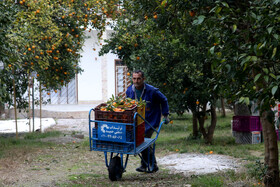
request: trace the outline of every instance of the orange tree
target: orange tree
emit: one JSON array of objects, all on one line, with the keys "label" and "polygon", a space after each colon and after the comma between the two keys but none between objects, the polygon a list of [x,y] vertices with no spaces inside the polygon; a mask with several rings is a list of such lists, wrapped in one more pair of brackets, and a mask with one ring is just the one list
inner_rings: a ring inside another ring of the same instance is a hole
[{"label": "orange tree", "polygon": [[[13,22],[14,18],[15,20],[16,8],[15,4],[8,4],[1,1],[0,4],[0,44],[1,42],[0,49],[0,60],[2,68],[0,70],[0,105],[2,109],[5,103],[12,105],[13,101],[11,95],[9,94],[13,92],[13,85],[11,80],[15,78],[15,77],[12,73],[9,68],[11,67],[10,63],[10,59],[15,59],[14,54],[17,53],[14,46],[10,42],[8,39],[8,35],[12,34]],[[17,88],[17,96],[18,94],[17,101],[18,105],[22,108],[26,106],[25,100],[18,95],[22,95],[26,92],[27,84],[27,79],[24,73],[18,71],[14,74],[18,74],[21,81],[18,81]]]},{"label": "orange tree", "polygon": [[[157,1],[149,2],[148,1],[124,1],[124,14],[119,18],[115,28],[116,32],[113,36],[103,48],[100,54],[108,53],[110,50],[115,53],[126,63],[130,70],[139,68],[145,71],[147,77],[147,81],[151,83],[162,90],[167,96],[172,110],[178,113],[182,113],[186,110],[192,111],[193,115],[193,136],[198,138],[198,132],[197,121],[198,119],[200,131],[208,144],[212,143],[216,122],[216,114],[215,107],[216,99],[219,95],[219,89],[214,90],[213,75],[211,69],[211,62],[207,58],[209,46],[213,46],[215,42],[208,30],[199,27],[200,19],[195,19],[194,15],[190,13],[190,9],[185,7],[188,3],[181,1],[168,2],[166,1]],[[203,127],[207,115],[211,114],[211,123],[208,128]],[[210,103],[210,107],[207,107],[207,103]]]},{"label": "orange tree", "polygon": [[264,182],[266,186],[279,186],[279,173],[277,140],[274,123],[274,114],[270,106],[274,106],[276,101],[280,100],[279,88],[280,80],[280,69],[279,60],[280,54],[278,50],[279,46],[279,20],[280,6],[279,1],[275,0],[253,1],[240,0],[238,1],[218,1],[214,3],[209,3],[209,8],[206,12],[201,6],[196,6],[197,12],[203,19],[200,26],[211,30],[213,37],[217,39],[217,44],[209,49],[213,62],[212,64],[215,69],[215,74],[217,74],[218,80],[227,82],[222,87],[226,94],[234,100],[238,99],[241,102],[248,103],[255,100],[258,104],[263,132],[265,148],[265,163],[268,169],[264,178]]},{"label": "orange tree", "polygon": [[[23,92],[26,87],[31,72],[36,72],[36,78],[46,91],[59,89],[62,86],[66,85],[77,73],[81,72],[79,65],[80,54],[85,38],[85,32],[94,29],[99,30],[99,38],[101,38],[108,20],[107,18],[114,19],[118,8],[115,0],[90,0],[86,1],[82,0],[67,0],[63,1],[49,0],[25,0],[15,1],[9,0],[1,3],[7,7],[14,7],[10,10],[14,13],[11,19],[10,32],[6,33],[4,40],[9,42],[9,50],[14,52],[9,55],[5,61],[5,66],[4,75],[7,80],[4,84],[8,85],[12,78],[16,80],[18,87],[24,87]],[[18,98],[22,97],[24,92],[17,94]],[[28,77],[22,80],[21,76]]]},{"label": "orange tree", "polygon": [[[279,60],[279,15],[280,7],[278,0],[251,1],[243,0],[234,1],[230,0],[220,1],[209,0],[183,1],[176,0],[172,1],[139,1],[126,1],[124,5],[126,14],[118,21],[115,35],[103,49],[102,54],[111,50],[115,53],[127,64],[130,69],[143,68],[147,73],[149,80],[166,92],[173,106],[179,106],[181,110],[194,108],[194,102],[198,99],[198,105],[202,105],[203,110],[209,100],[212,107],[217,96],[222,95],[233,101],[243,102],[249,104],[250,101],[257,101],[263,129],[265,148],[265,164],[269,167],[264,179],[266,186],[279,186],[278,150],[275,130],[273,113],[270,109],[279,98],[280,71]],[[203,118],[198,117],[199,121],[203,122]],[[205,113],[198,115],[204,117]]]}]

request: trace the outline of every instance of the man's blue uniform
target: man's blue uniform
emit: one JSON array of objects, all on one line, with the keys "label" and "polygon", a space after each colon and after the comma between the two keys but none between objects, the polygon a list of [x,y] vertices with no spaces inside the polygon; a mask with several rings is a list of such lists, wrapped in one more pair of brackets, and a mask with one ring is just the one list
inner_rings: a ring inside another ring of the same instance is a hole
[{"label": "man's blue uniform", "polygon": [[[144,87],[140,96],[137,99],[137,96],[134,85],[132,85],[128,88],[126,92],[126,96],[132,99],[136,99],[140,100],[140,97],[147,102],[145,112],[145,119],[155,128],[159,126],[161,118],[161,114],[163,114],[163,116],[167,116],[169,113],[169,108],[167,98],[160,92],[158,88],[153,87],[153,86],[146,83],[144,83]],[[145,124],[145,132],[147,132],[151,127],[147,124]]]},{"label": "man's blue uniform", "polygon": [[[142,93],[140,97],[147,102],[146,109],[145,119],[155,128],[159,126],[161,118],[161,114],[163,114],[163,116],[167,116],[169,113],[169,108],[168,104],[167,99],[159,90],[158,88],[153,87],[153,86],[146,83],[144,83],[144,87]],[[137,98],[137,95],[135,91],[135,87],[136,86],[132,85],[131,86],[127,88],[126,95],[128,97],[132,99],[136,99],[140,100],[140,98]],[[145,124],[145,132],[147,132],[151,127],[147,124]]]}]

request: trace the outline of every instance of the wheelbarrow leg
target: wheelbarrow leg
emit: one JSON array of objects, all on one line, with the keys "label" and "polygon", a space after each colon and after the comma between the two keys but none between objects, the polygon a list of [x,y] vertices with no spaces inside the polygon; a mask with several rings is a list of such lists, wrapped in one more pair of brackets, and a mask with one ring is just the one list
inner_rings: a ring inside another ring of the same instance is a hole
[{"label": "wheelbarrow leg", "polygon": [[158,169],[154,167],[158,167],[156,165],[155,153],[154,155],[155,151],[155,143],[146,149],[140,154],[137,155],[141,158],[141,164],[146,166],[146,170],[145,172],[149,173],[156,172]]},{"label": "wheelbarrow leg", "polygon": [[152,150],[152,154],[150,154],[151,150],[149,147],[148,152],[148,163],[151,163],[146,165],[148,166],[147,168],[147,173],[157,172],[155,171],[159,170],[154,167],[157,167],[155,161],[155,142],[152,147],[151,145]]}]

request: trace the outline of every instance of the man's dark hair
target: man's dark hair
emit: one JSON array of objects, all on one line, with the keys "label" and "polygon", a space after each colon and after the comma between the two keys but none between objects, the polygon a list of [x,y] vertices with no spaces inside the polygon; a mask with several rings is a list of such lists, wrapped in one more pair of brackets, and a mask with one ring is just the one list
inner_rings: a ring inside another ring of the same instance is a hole
[{"label": "man's dark hair", "polygon": [[133,73],[137,73],[137,74],[141,73],[143,79],[144,77],[144,72],[141,70],[136,70],[134,71],[133,72]]}]

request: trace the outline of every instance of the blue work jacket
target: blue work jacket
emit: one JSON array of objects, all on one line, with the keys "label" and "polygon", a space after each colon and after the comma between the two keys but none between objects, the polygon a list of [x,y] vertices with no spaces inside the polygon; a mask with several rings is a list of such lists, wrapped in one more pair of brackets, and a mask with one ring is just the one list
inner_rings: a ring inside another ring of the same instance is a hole
[{"label": "blue work jacket", "polygon": [[[165,95],[160,92],[158,88],[153,87],[153,86],[146,83],[144,83],[144,87],[143,91],[141,95],[142,100],[144,100],[147,102],[145,110],[145,119],[155,128],[159,126],[161,118],[161,113],[164,117],[165,116],[169,114],[169,108],[167,99]],[[126,93],[126,97],[128,97],[132,99],[136,99],[137,97],[135,91],[135,87],[136,86],[132,85],[127,89]],[[145,124],[145,132],[147,132],[151,127],[147,124]]]}]

